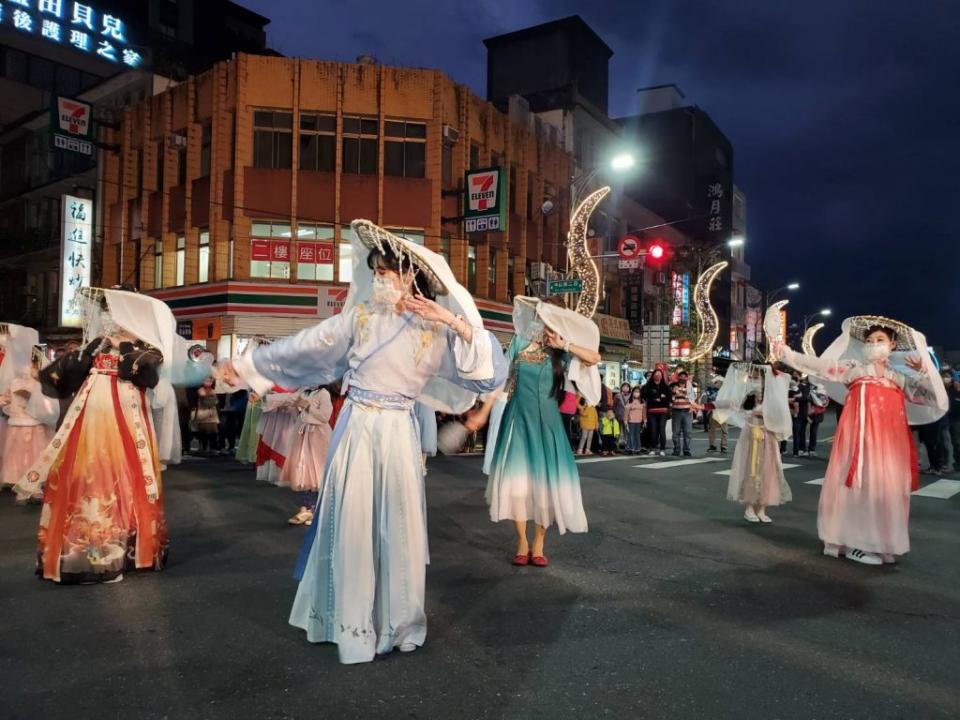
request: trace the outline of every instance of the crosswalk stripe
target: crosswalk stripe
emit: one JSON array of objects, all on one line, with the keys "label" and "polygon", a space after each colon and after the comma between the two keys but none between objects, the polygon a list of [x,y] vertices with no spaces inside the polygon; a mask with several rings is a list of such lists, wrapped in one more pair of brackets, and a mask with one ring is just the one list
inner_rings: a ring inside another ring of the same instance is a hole
[{"label": "crosswalk stripe", "polygon": [[638,460],[637,456],[612,456],[610,457],[596,457],[576,460],[577,464],[585,464],[605,462],[628,460]]},{"label": "crosswalk stripe", "polygon": [[657,469],[666,469],[713,462],[721,462],[723,458],[689,458],[677,460],[664,461],[641,465],[635,465],[636,468]]},{"label": "crosswalk stripe", "polygon": [[825,478],[820,478],[812,480],[806,482],[805,484],[818,485],[822,486],[824,479]]},{"label": "crosswalk stripe", "polygon": [[912,493],[912,495],[930,497],[941,499],[949,499],[960,492],[960,481],[948,479],[941,479]]},{"label": "crosswalk stripe", "polygon": [[[784,463],[781,467],[786,470],[802,466],[800,464]],[[718,471],[712,474],[718,475],[729,476],[733,470],[729,469],[728,470]]]}]

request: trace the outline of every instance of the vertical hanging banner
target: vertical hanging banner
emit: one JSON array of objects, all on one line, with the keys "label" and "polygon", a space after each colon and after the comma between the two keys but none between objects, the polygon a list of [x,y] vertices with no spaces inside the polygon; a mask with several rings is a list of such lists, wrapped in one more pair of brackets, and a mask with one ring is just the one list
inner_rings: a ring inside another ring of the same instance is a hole
[{"label": "vertical hanging banner", "polygon": [[90,286],[90,279],[92,236],[92,200],[64,194],[61,199],[62,217],[61,259],[60,272],[60,325],[64,327],[80,327],[82,323],[82,309],[77,292],[81,287]]}]

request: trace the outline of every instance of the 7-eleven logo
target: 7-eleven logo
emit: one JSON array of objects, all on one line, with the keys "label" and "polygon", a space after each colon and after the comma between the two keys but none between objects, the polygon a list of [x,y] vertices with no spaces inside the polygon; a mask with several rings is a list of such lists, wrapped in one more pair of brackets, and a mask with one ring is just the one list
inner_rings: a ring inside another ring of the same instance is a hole
[{"label": "7-eleven logo", "polygon": [[470,211],[483,211],[496,207],[497,199],[499,170],[491,170],[468,175],[468,205]]},{"label": "7-eleven logo", "polygon": [[74,135],[87,135],[89,131],[90,109],[89,104],[72,101],[65,98],[58,97],[58,114],[60,129]]}]

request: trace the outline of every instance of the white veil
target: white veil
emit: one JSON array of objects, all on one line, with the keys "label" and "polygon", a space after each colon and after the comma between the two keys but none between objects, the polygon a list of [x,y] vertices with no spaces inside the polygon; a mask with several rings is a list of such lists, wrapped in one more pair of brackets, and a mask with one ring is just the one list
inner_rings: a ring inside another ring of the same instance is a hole
[{"label": "white veil", "polygon": [[211,375],[213,356],[200,346],[191,344],[176,333],[176,321],[169,307],[163,302],[147,295],[120,290],[103,290],[112,322],[160,351],[163,356],[158,383],[149,393],[150,405],[154,421],[160,461],[165,464],[179,464],[182,454],[182,441],[179,424],[179,414],[174,385],[195,386]]},{"label": "white veil", "polygon": [[7,393],[13,380],[30,364],[34,346],[39,342],[38,330],[29,327],[7,323],[0,326],[0,340],[4,347],[4,357],[0,367],[0,393]]},{"label": "white veil", "polygon": [[[934,422],[945,414],[949,406],[947,394],[931,356],[923,334],[904,323],[880,316],[855,316],[844,320],[839,337],[821,354],[820,358],[839,363],[848,362],[862,364],[867,362],[865,351],[864,334],[871,326],[878,325],[890,328],[897,334],[895,351],[891,354],[888,364],[894,370],[917,383],[918,391],[912,394],[911,401],[906,403],[908,422],[912,425],[920,425]],[[823,384],[830,397],[841,404],[845,403],[848,390],[843,383],[823,379]],[[912,356],[920,357],[925,373],[919,374],[907,367],[906,358]]]},{"label": "white veil", "polygon": [[[600,336],[598,326],[590,319],[574,311],[554,305],[533,297],[519,296],[514,299],[513,322],[516,336],[524,347],[546,327],[552,330],[566,340],[579,346],[598,351]],[[597,367],[586,367],[577,357],[573,357],[570,362],[565,389],[569,391],[571,382],[590,405],[599,404],[601,393],[601,379]]]},{"label": "white veil", "polygon": [[[469,292],[457,282],[455,276],[442,256],[418,244],[389,232],[368,220],[358,219],[350,223],[355,235],[352,240],[353,274],[343,312],[371,300],[374,272],[366,263],[370,250],[390,247],[398,256],[409,258],[415,267],[415,272],[424,275],[436,297],[436,302],[456,315],[461,315],[476,333],[486,333],[482,318]],[[440,377],[433,377],[427,383],[418,400],[427,406],[439,411],[454,414],[461,414],[474,406],[477,394]],[[496,375],[491,358],[464,378],[468,380],[485,380]],[[492,336],[488,335],[487,342],[493,342]]]},{"label": "white veil", "polygon": [[[769,365],[757,365],[749,363],[733,363],[729,368],[716,398],[714,416],[720,424],[728,423],[742,429],[747,423],[748,411],[744,410],[743,405],[748,393],[755,392],[762,394],[762,414],[764,427],[781,441],[792,437],[792,418],[789,410],[788,395],[790,376],[784,373],[778,373]],[[763,373],[762,385],[752,377],[756,370]]]}]

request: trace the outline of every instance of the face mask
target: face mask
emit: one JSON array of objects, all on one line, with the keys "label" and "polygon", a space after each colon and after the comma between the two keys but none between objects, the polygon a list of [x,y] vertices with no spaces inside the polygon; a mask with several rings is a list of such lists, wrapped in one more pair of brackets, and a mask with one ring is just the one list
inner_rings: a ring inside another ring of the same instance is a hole
[{"label": "face mask", "polygon": [[885,360],[890,356],[891,351],[889,345],[882,343],[867,343],[865,346],[865,354],[868,361],[875,362]]},{"label": "face mask", "polygon": [[395,286],[391,280],[385,277],[379,276],[375,276],[373,281],[372,296],[372,303],[378,311],[385,311],[394,310],[397,304],[401,299],[403,294],[401,290]]}]

